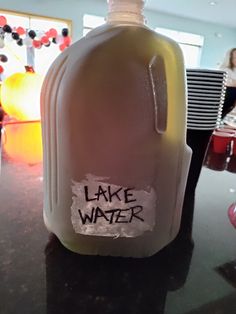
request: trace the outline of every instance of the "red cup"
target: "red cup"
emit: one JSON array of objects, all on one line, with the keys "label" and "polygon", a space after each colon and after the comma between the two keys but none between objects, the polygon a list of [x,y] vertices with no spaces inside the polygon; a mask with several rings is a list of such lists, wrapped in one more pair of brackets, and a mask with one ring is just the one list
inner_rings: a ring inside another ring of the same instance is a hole
[{"label": "red cup", "polygon": [[226,169],[227,163],[227,155],[225,154],[214,153],[213,151],[209,151],[206,157],[204,165],[208,168],[217,171],[222,171]]},{"label": "red cup", "polygon": [[227,169],[229,172],[236,173],[236,155],[232,155],[229,160],[228,164],[227,165]]},{"label": "red cup", "polygon": [[232,128],[221,128],[214,130],[217,132],[229,133],[233,135],[235,135],[236,134],[236,130]]},{"label": "red cup", "polygon": [[233,155],[235,155],[236,157],[236,136],[234,136],[233,139]]},{"label": "red cup", "polygon": [[219,132],[214,132],[213,137],[213,151],[216,153],[224,154],[226,153],[231,141],[233,137],[233,135],[229,133]]}]

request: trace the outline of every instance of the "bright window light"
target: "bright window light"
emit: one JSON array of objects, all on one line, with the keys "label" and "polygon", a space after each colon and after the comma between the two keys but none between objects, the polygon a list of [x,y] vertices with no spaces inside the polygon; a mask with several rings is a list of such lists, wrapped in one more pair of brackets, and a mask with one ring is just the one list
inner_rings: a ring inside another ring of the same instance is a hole
[{"label": "bright window light", "polygon": [[91,15],[87,14],[86,13],[83,17],[83,36],[84,36],[90,31],[95,28],[104,24],[105,22],[105,18],[100,16]]},{"label": "bright window light", "polygon": [[172,39],[179,43],[180,46],[183,52],[186,67],[191,68],[199,67],[200,66],[200,62],[202,49],[204,42],[204,37],[200,35],[173,30],[162,28],[156,28],[155,31]]}]

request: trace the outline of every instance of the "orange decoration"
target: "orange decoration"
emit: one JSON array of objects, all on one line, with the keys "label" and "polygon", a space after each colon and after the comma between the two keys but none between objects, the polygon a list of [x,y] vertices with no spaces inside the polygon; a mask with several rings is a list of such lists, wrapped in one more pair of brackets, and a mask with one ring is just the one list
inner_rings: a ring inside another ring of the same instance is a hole
[{"label": "orange decoration", "polygon": [[1,91],[1,100],[3,108],[8,115],[18,120],[24,121],[31,120],[40,120],[40,94],[43,78],[38,74],[30,72],[30,67],[29,72],[23,73],[16,73],[10,76],[5,80],[3,81]]},{"label": "orange decoration", "polygon": [[38,122],[23,123],[9,124],[5,124],[4,129],[5,130],[3,138],[3,147],[5,152],[11,159],[15,161],[22,162],[30,164],[34,164],[42,161],[42,148],[41,129],[41,125],[40,121],[36,121]]}]

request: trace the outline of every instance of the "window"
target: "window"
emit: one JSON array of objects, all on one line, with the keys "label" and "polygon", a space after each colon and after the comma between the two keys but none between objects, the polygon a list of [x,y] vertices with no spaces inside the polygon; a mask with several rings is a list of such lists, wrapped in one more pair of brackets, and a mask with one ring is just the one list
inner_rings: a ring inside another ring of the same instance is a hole
[{"label": "window", "polygon": [[90,31],[94,28],[100,26],[105,23],[105,18],[100,16],[91,15],[85,14],[83,17],[83,36],[84,36]]},{"label": "window", "polygon": [[[52,44],[48,47],[43,46],[40,49],[28,48],[25,44],[22,46],[17,45],[16,41],[12,39],[11,33],[9,34],[5,33],[4,46],[0,51],[1,54],[5,54],[8,59],[8,63],[3,64],[4,68],[4,72],[1,78],[3,79],[8,76],[14,73],[19,72],[25,72],[24,66],[29,64],[30,56],[33,58],[34,66],[35,71],[41,74],[45,75],[48,69],[56,57],[60,54],[60,50],[58,45]],[[0,11],[0,15],[2,15],[6,17],[8,23],[12,28],[20,26],[27,30],[31,29],[35,30],[37,34],[42,34],[47,31],[51,28],[55,28],[59,32],[64,28],[71,29],[71,22],[67,20],[62,20],[54,18],[49,18],[38,16],[23,14],[15,13],[17,12]],[[25,35],[21,36],[24,40]]]},{"label": "window", "polygon": [[[178,42],[183,51],[186,67],[199,67],[200,63],[201,54],[202,48],[204,41],[204,37],[200,35],[172,30],[169,29],[159,28],[154,29],[159,33],[171,38]],[[104,17],[92,15],[85,14],[83,18],[83,34],[84,36],[90,31],[94,28],[100,26],[105,23]]]},{"label": "window", "polygon": [[200,35],[182,32],[177,31],[168,29],[160,28],[156,28],[155,30],[159,33],[171,38],[177,42],[178,42],[183,52],[184,57],[185,61],[186,67],[192,68],[193,67],[199,67],[200,65],[201,53],[204,41],[204,37]]}]

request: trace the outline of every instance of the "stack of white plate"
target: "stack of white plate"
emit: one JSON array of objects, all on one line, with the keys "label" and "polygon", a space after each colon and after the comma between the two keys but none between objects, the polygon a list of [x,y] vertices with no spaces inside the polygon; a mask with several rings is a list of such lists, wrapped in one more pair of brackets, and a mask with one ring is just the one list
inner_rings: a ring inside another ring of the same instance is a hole
[{"label": "stack of white plate", "polygon": [[194,69],[187,69],[187,77],[188,99],[188,103],[187,128],[195,130],[212,130],[216,128],[221,122],[221,117],[225,95],[225,85],[227,76],[226,72],[218,70]]}]

